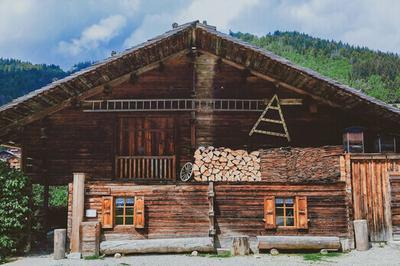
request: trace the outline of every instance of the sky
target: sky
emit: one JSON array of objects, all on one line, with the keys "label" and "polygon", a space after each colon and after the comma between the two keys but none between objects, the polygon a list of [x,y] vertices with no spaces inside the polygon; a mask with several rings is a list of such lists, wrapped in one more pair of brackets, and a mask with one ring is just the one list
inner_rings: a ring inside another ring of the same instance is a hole
[{"label": "sky", "polygon": [[206,21],[222,32],[237,31],[247,32],[261,36],[273,31],[299,31],[318,37],[346,42],[355,45],[368,47],[377,50],[400,53],[400,1],[396,0],[227,0],[89,0],[0,0],[0,58],[15,58],[36,63],[56,64],[67,70],[76,63],[84,61],[96,61],[109,57],[112,51],[118,52],[145,41],[172,28],[172,23],[182,24],[194,20]]}]

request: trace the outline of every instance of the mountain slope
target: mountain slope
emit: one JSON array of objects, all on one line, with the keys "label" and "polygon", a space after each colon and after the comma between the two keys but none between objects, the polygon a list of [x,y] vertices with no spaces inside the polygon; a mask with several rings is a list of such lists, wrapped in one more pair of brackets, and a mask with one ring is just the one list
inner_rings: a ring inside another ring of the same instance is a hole
[{"label": "mountain slope", "polygon": [[260,37],[251,34],[238,32],[230,32],[230,35],[263,48],[283,57],[288,59],[294,63],[314,70],[326,76],[361,90],[365,93],[389,103],[394,102],[400,102],[400,59],[399,55],[373,51],[367,48],[360,47],[356,47],[340,42],[326,40],[312,37],[306,34],[295,32],[282,32],[276,31],[276,32]]},{"label": "mountain slope", "polygon": [[51,82],[56,79],[59,79],[88,66],[92,63],[89,62],[84,62],[76,64],[70,71],[65,72],[60,67],[55,65],[33,64],[14,59],[4,59],[0,58],[0,106],[10,101],[31,91],[39,88]]}]

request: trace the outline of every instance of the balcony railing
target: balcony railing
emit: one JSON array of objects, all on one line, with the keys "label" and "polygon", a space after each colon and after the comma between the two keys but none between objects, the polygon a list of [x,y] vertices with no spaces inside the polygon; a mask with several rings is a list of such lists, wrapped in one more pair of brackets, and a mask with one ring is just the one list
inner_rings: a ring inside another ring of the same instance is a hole
[{"label": "balcony railing", "polygon": [[115,163],[116,178],[121,179],[144,180],[176,180],[176,163],[175,156],[116,156],[116,165]]}]

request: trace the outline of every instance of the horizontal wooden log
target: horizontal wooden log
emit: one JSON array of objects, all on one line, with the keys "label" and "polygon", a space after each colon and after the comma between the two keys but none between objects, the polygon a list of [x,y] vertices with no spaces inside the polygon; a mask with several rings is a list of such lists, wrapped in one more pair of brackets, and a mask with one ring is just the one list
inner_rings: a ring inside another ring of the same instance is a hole
[{"label": "horizontal wooden log", "polygon": [[257,236],[258,244],[259,249],[270,249],[295,250],[312,250],[329,249],[336,250],[340,249],[340,242],[338,237],[331,237],[309,236]]},{"label": "horizontal wooden log", "polygon": [[101,242],[100,246],[100,250],[102,254],[111,255],[117,253],[125,254],[140,253],[183,253],[195,251],[202,252],[210,252],[214,251],[214,246],[213,239],[208,237],[199,237],[197,238],[186,238],[164,239],[157,239],[135,240],[113,241],[105,241]]}]

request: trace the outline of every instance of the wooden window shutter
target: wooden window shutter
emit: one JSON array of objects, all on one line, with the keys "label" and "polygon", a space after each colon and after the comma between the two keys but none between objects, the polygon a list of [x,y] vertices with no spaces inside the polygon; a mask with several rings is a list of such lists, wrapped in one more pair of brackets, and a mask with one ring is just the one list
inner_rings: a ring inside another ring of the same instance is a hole
[{"label": "wooden window shutter", "polygon": [[273,196],[268,196],[264,198],[264,216],[265,228],[267,229],[271,229],[276,228],[276,224],[275,205],[275,197]]},{"label": "wooden window shutter", "polygon": [[144,201],[144,197],[142,196],[137,196],[135,197],[134,212],[134,224],[135,228],[144,228],[145,224],[145,218]]},{"label": "wooden window shutter", "polygon": [[113,197],[111,196],[107,196],[102,198],[102,228],[113,228],[114,212],[114,206]]},{"label": "wooden window shutter", "polygon": [[308,222],[307,203],[307,197],[305,196],[297,196],[296,199],[296,227],[300,229],[307,229],[308,227]]}]

